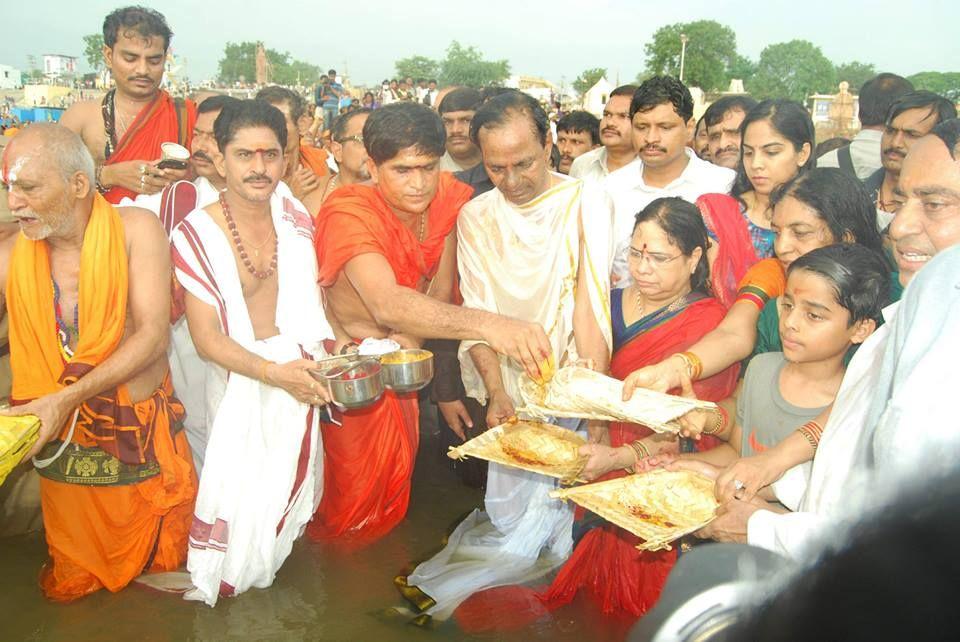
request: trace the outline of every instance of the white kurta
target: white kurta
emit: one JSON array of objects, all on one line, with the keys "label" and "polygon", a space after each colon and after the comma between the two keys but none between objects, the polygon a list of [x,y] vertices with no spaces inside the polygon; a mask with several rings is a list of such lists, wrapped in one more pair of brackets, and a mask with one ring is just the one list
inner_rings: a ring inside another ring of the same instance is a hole
[{"label": "white kurta", "polygon": [[[318,505],[322,490],[322,449],[317,411],[283,390],[209,364],[205,388],[209,439],[205,467],[201,477],[190,540],[187,565],[194,588],[184,597],[214,605],[220,595],[234,595],[252,587],[268,587]],[[224,333],[246,349],[276,363],[325,354],[321,342],[334,336],[324,316],[317,280],[316,260],[312,242],[312,221],[300,202],[274,193],[271,204],[278,245],[278,295],[275,321],[280,334],[263,340],[256,340],[242,291],[237,264],[228,237],[203,209],[193,211],[173,233],[174,259],[177,279],[190,293],[216,310]]]},{"label": "white kurta", "polygon": [[[610,346],[609,277],[612,259],[612,207],[602,191],[586,189],[581,181],[556,174],[555,185],[523,207],[510,204],[497,188],[472,200],[462,209],[458,222],[458,256],[464,305],[539,323],[546,329],[558,367],[578,359],[573,330],[573,313],[581,250],[580,236],[582,227],[584,264],[592,310]],[[426,613],[438,619],[447,619],[458,605],[471,594],[487,588],[530,581],[559,566],[572,552],[572,508],[548,497],[555,484],[554,479],[490,463],[484,511],[477,510],[456,528],[442,552],[417,567],[407,580],[437,601]],[[462,342],[460,356],[466,394],[483,402],[488,394],[468,352],[478,342]],[[506,391],[515,402],[520,400],[517,382],[523,368],[501,355],[500,367]],[[575,428],[577,420],[560,423]]]}]

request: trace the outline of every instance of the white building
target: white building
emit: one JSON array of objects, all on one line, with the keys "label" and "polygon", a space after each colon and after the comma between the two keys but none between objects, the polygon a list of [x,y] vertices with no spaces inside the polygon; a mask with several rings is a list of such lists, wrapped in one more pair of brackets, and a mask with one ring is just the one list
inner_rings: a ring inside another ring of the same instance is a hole
[{"label": "white building", "polygon": [[77,57],[55,54],[43,54],[43,72],[45,77],[52,80],[60,78],[66,75],[75,75],[77,71]]},{"label": "white building", "polygon": [[615,88],[605,77],[601,77],[594,85],[583,94],[581,101],[581,108],[586,111],[598,117],[602,116],[603,110],[609,98],[610,94]]},{"label": "white building", "polygon": [[22,76],[21,71],[11,66],[0,64],[0,89],[19,89],[22,85]]}]

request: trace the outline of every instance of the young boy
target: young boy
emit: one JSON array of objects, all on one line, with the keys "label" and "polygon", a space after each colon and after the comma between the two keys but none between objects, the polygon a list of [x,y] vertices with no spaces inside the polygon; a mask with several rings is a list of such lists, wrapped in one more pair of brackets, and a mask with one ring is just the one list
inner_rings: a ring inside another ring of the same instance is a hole
[{"label": "young boy", "polygon": [[774,446],[800,427],[811,432],[811,438],[819,438],[819,426],[808,424],[833,402],[845,371],[844,358],[851,345],[862,343],[876,328],[889,295],[889,267],[879,254],[859,244],[837,244],[814,250],[793,262],[789,268],[785,294],[780,299],[779,331],[784,351],[760,354],[750,362],[737,403],[736,421],[730,421],[721,413],[710,413],[702,432],[715,435],[726,442],[711,450],[682,454],[680,459],[693,459],[724,467],[739,457],[754,455]]}]

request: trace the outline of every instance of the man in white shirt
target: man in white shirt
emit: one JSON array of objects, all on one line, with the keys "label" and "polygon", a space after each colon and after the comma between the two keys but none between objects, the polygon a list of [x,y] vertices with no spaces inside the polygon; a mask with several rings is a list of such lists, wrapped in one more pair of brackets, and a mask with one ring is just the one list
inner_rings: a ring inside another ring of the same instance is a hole
[{"label": "man in white shirt", "polygon": [[867,82],[861,87],[858,97],[858,115],[862,129],[856,134],[846,151],[836,150],[827,153],[817,159],[817,167],[840,168],[849,173],[853,173],[862,181],[881,168],[881,138],[887,114],[891,106],[898,98],[914,89],[909,81],[895,74],[889,73],[882,73]]},{"label": "man in white shirt", "polygon": [[697,157],[688,146],[692,139],[695,126],[693,115],[693,100],[688,88],[675,78],[667,76],[656,76],[645,81],[634,94],[630,107],[634,146],[638,153],[640,163],[624,172],[625,186],[610,193],[615,209],[614,232],[615,249],[612,281],[614,288],[626,287],[630,282],[627,258],[630,238],[636,214],[654,200],[661,197],[679,197],[692,203],[705,193],[729,193],[736,176],[734,170],[714,165]]},{"label": "man in white shirt", "polygon": [[883,310],[888,322],[864,342],[849,365],[816,452],[809,483],[792,468],[771,486],[777,498],[798,511],[782,514],[761,500],[727,502],[710,528],[710,536],[723,541],[742,541],[800,558],[819,536],[834,533],[839,525],[858,519],[870,504],[889,498],[903,478],[947,464],[955,465],[958,458],[948,455],[960,449],[960,437],[952,404],[956,386],[954,374],[958,346],[960,310],[960,209],[960,120],[945,121],[913,145],[902,165],[899,188],[904,201],[889,229],[902,283],[910,283],[902,301]]},{"label": "man in white shirt", "polygon": [[572,164],[577,158],[590,151],[599,147],[600,143],[599,134],[599,120],[591,113],[581,110],[568,113],[557,122],[557,150],[559,154],[559,160],[557,164],[557,171],[562,174],[569,174]]},{"label": "man in white shirt", "polygon": [[624,85],[613,89],[605,106],[600,124],[600,146],[580,156],[574,160],[569,172],[570,176],[586,181],[600,181],[611,175],[620,175],[622,170],[632,163],[639,163],[633,144],[632,127],[630,116],[630,104],[637,87],[633,85]]}]

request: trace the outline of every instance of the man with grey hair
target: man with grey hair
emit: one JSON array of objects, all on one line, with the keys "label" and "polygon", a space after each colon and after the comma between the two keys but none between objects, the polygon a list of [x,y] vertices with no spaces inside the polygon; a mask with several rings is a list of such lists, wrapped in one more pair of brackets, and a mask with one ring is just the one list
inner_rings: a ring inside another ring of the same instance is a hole
[{"label": "man with grey hair", "polygon": [[40,471],[45,533],[52,561],[41,571],[40,586],[50,600],[69,601],[103,588],[117,592],[145,570],[174,570],[184,562],[197,484],[186,436],[178,430],[184,409],[174,396],[165,352],[169,340],[170,256],[166,236],[155,214],[138,208],[115,208],[96,192],[94,162],[79,136],[56,124],[35,124],[17,136],[4,151],[3,172],[10,207],[21,233],[0,243],[0,310],[9,314],[12,384],[10,415],[35,415],[40,421],[39,437],[27,454]]}]

